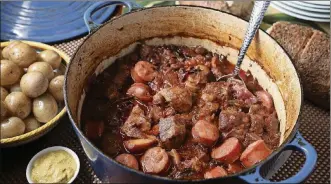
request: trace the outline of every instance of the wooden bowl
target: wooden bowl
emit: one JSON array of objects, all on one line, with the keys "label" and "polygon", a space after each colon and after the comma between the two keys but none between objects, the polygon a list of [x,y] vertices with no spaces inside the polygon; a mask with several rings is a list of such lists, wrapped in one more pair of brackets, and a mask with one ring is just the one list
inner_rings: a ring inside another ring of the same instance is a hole
[{"label": "wooden bowl", "polygon": [[[10,138],[0,139],[0,147],[12,147],[28,143],[41,137],[47,133],[53,128],[56,126],[60,119],[62,117],[65,115],[66,111],[65,107],[63,102],[63,107],[54,118],[49,121],[38,128],[32,131],[25,133],[21,135]],[[62,58],[60,69],[63,74],[67,64],[69,63],[70,59],[68,55],[52,46],[48,45],[39,42],[25,41],[21,41],[31,46],[37,50],[37,51],[48,50],[52,50],[58,53]],[[1,49],[7,46],[11,43],[9,42],[1,42]]]}]

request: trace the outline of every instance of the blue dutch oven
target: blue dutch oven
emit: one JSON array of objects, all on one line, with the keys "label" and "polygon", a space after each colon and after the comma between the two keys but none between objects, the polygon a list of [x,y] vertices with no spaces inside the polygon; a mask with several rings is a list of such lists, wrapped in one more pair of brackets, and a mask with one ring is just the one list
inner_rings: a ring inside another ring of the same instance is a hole
[{"label": "blue dutch oven", "polygon": [[[89,79],[111,65],[115,58],[123,56],[132,50],[138,41],[147,40],[155,44],[169,43],[187,45],[208,43],[209,47],[227,48],[225,45],[239,50],[247,25],[246,21],[227,13],[213,9],[191,6],[170,6],[139,9],[137,5],[132,2],[124,1],[111,1],[94,3],[85,13],[84,20],[90,31],[89,36],[80,46],[72,58],[65,75],[65,101],[69,116],[75,131],[79,138],[86,154],[97,176],[104,182],[122,182],[127,183],[131,182],[144,183],[148,182],[159,183],[177,182],[182,183],[200,182],[207,183],[247,182],[252,183],[272,183],[261,175],[267,167],[264,167],[286,150],[295,150],[304,153],[306,160],[299,173],[279,183],[299,183],[305,180],[314,169],[317,159],[317,154],[314,148],[298,133],[299,121],[299,115],[303,97],[299,77],[288,55],[276,41],[263,31],[259,30],[248,51],[248,56],[256,62],[250,63],[250,70],[260,83],[264,87],[270,92],[273,97],[278,116],[280,120],[281,144],[268,158],[252,167],[246,169],[241,172],[221,178],[196,180],[192,181],[186,180],[176,180],[159,176],[149,175],[121,165],[106,155],[89,141],[80,129],[80,113],[85,94],[84,87]],[[121,4],[127,6],[130,12],[109,21],[102,25],[97,24],[91,19],[92,14],[103,8],[115,4]],[[246,62],[252,62],[244,60],[243,70]]]}]

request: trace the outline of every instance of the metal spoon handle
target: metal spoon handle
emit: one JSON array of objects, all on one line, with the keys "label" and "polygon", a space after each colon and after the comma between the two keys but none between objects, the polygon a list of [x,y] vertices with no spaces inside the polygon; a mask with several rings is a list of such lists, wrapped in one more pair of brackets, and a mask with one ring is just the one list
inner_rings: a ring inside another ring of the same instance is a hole
[{"label": "metal spoon handle", "polygon": [[265,13],[270,3],[270,1],[255,1],[254,5],[250,18],[249,24],[245,34],[245,36],[243,44],[239,52],[239,54],[236,66],[233,72],[233,75],[237,75],[239,73],[241,64],[248,49],[250,44],[254,37],[263,19]]}]

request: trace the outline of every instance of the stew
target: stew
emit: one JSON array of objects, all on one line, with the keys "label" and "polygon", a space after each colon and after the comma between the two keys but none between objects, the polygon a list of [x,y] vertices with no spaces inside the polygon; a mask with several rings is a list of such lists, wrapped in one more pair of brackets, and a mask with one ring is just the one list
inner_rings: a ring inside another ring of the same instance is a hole
[{"label": "stew", "polygon": [[271,95],[260,87],[256,79],[248,72],[240,71],[240,79],[231,79],[227,81],[217,81],[219,77],[231,73],[235,67],[227,61],[226,56],[213,53],[200,46],[192,47],[170,45],[156,46],[149,46],[141,43],[133,52],[119,59],[103,72],[96,77],[91,78],[86,86],[86,96],[83,106],[81,118],[85,135],[106,154],[125,166],[147,173],[178,179],[192,180],[197,179],[221,177],[239,172],[245,168],[250,167],[264,159],[279,145],[280,134],[279,129],[279,123]]}]

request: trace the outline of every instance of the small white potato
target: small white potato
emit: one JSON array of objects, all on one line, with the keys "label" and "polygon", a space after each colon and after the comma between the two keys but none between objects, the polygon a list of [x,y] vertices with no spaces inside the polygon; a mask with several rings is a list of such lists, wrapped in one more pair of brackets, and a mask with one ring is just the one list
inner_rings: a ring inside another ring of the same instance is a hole
[{"label": "small white potato", "polygon": [[63,91],[64,79],[64,75],[59,75],[61,76],[58,76],[51,80],[51,82],[49,84],[48,90],[57,101],[62,102],[64,99]]},{"label": "small white potato", "polygon": [[30,65],[34,62],[35,62],[37,58],[37,54],[36,50],[27,44],[22,42],[15,45],[13,47],[8,50],[9,60],[10,60],[17,64],[19,67],[24,68],[28,67]]},{"label": "small white potato", "polygon": [[33,100],[33,113],[36,119],[40,122],[45,123],[49,121],[57,115],[58,110],[58,106],[56,101],[53,96],[48,93],[46,93],[38,97]]},{"label": "small white potato", "polygon": [[36,120],[33,116],[31,116],[27,117],[27,118],[23,120],[25,124],[25,133],[32,131],[40,127],[41,125],[41,123]]},{"label": "small white potato", "polygon": [[46,62],[36,62],[32,64],[28,67],[28,68],[27,72],[31,72],[35,71],[40,72],[48,79],[49,82],[52,78],[53,80],[54,74],[53,69],[51,65]]},{"label": "small white potato", "polygon": [[1,122],[1,139],[14,137],[20,135],[24,133],[25,129],[25,124],[20,118],[16,117],[11,117],[2,121]]},{"label": "small white potato", "polygon": [[33,72],[29,72],[23,75],[20,82],[20,86],[23,93],[27,96],[33,98],[35,98],[41,95],[47,90],[48,86],[48,80],[41,72],[37,72],[35,71]]},{"label": "small white potato", "polygon": [[31,112],[32,104],[31,106],[31,101],[24,93],[20,92],[11,92],[5,99],[5,101],[4,101],[7,107],[9,112],[11,115],[12,116],[18,117],[22,119],[26,118]]},{"label": "small white potato", "polygon": [[1,101],[4,101],[6,97],[9,93],[8,92],[4,87],[0,87]]},{"label": "small white potato", "polygon": [[7,60],[1,60],[0,66],[1,68],[1,84],[2,86],[11,85],[19,81],[20,77],[21,77],[22,72],[18,65],[17,65],[11,61]]},{"label": "small white potato", "polygon": [[61,62],[62,59],[58,53],[52,50],[45,50],[41,52],[40,51],[39,56],[41,60],[46,62],[50,64],[51,65],[53,69],[58,69],[61,63]]},{"label": "small white potato", "polygon": [[11,41],[9,45],[6,47],[2,49],[2,57],[8,59],[9,59],[9,52],[8,52],[11,48],[19,43],[22,43],[20,41],[14,40],[16,41]]}]

